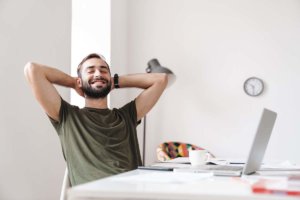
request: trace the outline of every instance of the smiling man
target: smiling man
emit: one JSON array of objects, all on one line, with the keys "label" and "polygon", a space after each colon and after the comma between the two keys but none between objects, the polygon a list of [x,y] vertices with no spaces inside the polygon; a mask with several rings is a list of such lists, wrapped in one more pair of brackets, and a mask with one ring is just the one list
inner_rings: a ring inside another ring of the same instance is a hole
[{"label": "smiling man", "polygon": [[[109,66],[103,57],[97,54],[90,54],[82,60],[77,69],[78,77],[72,77],[65,73],[57,69],[44,65],[31,62],[27,63],[24,70],[25,75],[33,91],[35,97],[46,113],[57,132],[60,139],[64,157],[66,161],[69,173],[69,178],[72,186],[84,183],[137,168],[141,164],[141,160],[137,137],[136,129],[139,120],[145,116],[156,103],[163,92],[167,84],[167,75],[162,73],[156,74],[132,74],[119,77],[116,73],[112,78]],[[108,109],[107,96],[111,90],[118,88],[131,88],[133,87],[143,89],[141,93],[133,100],[120,108]],[[54,86],[54,84],[75,89],[78,94],[85,98],[85,108],[80,108],[70,104],[63,100]]]}]

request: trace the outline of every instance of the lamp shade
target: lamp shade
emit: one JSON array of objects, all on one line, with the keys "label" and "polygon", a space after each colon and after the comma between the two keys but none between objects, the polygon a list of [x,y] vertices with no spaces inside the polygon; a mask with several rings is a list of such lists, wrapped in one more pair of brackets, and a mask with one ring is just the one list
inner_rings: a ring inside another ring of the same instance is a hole
[{"label": "lamp shade", "polygon": [[174,73],[169,69],[165,67],[161,66],[161,65],[157,59],[155,58],[153,59],[151,59],[148,63],[148,67],[146,68],[146,72],[149,73],[164,73],[168,74],[168,86],[172,85],[175,81],[176,77]]}]

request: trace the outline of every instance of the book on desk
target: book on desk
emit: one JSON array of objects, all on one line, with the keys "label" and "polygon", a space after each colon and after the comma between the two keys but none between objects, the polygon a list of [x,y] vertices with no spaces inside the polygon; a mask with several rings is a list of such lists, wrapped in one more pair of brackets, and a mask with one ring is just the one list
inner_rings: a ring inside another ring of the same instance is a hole
[{"label": "book on desk", "polygon": [[252,188],[252,192],[262,194],[273,194],[280,195],[299,196],[300,198],[300,176],[295,176],[291,176],[286,178],[276,179],[261,179],[254,183],[251,188]]}]

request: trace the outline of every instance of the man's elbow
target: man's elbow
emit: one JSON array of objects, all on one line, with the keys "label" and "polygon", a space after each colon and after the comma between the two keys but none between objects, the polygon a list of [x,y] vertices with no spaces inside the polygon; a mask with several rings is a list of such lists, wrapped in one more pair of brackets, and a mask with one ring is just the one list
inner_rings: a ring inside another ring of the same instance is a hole
[{"label": "man's elbow", "polygon": [[159,79],[159,83],[163,86],[162,87],[166,88],[166,87],[168,83],[168,75],[164,73],[160,73],[162,74],[158,74],[160,75]]},{"label": "man's elbow", "polygon": [[24,73],[25,77],[29,80],[33,75],[36,71],[37,69],[37,64],[33,62],[29,62],[25,65],[24,69]]}]

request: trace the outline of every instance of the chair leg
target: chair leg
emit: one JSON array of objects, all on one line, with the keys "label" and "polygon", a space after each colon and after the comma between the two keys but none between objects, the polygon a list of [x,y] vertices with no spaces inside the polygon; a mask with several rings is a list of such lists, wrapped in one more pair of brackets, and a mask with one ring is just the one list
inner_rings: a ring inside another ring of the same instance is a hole
[{"label": "chair leg", "polygon": [[68,173],[68,169],[66,168],[63,180],[63,182],[60,196],[60,200],[67,200],[67,191],[71,186],[69,179]]}]

